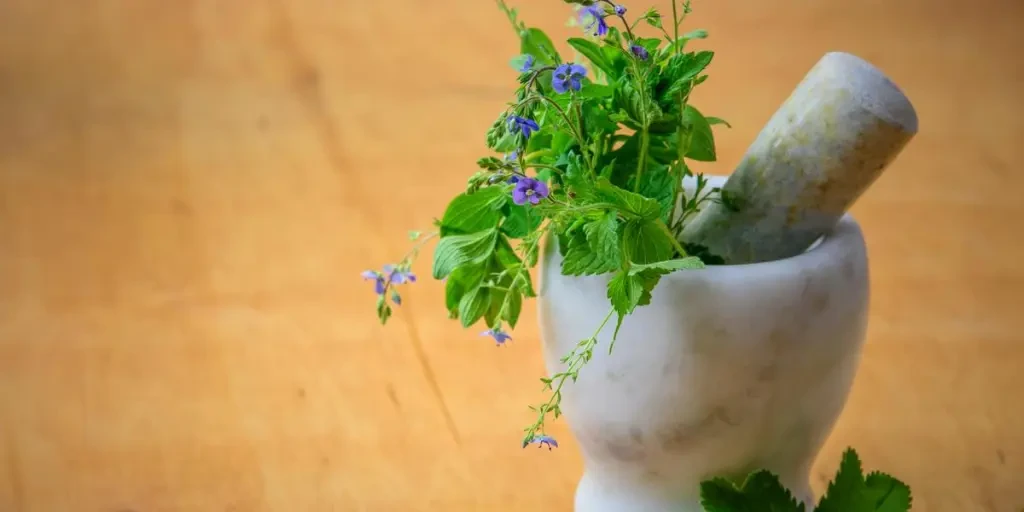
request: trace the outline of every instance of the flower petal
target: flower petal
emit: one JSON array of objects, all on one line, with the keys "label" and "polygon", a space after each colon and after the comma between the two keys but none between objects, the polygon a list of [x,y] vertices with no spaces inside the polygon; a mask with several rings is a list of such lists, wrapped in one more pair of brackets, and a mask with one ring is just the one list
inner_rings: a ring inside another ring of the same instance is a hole
[{"label": "flower petal", "polygon": [[[526,189],[517,186],[512,192],[513,202],[517,205],[524,205],[527,199]],[[522,181],[519,182],[522,183]]]}]

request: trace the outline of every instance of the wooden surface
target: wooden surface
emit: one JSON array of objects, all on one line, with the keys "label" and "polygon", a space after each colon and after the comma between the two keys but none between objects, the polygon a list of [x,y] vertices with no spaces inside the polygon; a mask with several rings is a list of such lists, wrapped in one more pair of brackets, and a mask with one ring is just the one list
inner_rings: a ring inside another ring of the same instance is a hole
[{"label": "wooden surface", "polygon": [[[375,324],[371,289],[357,274],[404,254],[407,230],[428,226],[484,153],[482,134],[509,97],[515,78],[506,63],[518,48],[508,24],[488,1],[91,0],[56,2],[0,1],[0,512],[402,511],[568,511],[581,465],[577,448],[559,422],[563,448],[552,452],[517,447],[542,370],[532,307],[511,345],[502,349],[446,320],[438,284],[418,282],[388,329]],[[980,0],[971,6],[926,0],[700,1],[689,28],[708,27],[717,58],[695,103],[706,113],[731,120],[735,128],[720,132],[721,161],[700,170],[725,174],[807,69],[827,50],[849,50],[878,64],[904,88],[919,110],[922,132],[855,209],[869,238],[874,296],[866,354],[850,402],[818,462],[814,484],[819,492],[845,446],[857,446],[869,467],[886,469],[914,485],[918,511],[1017,511],[1024,507],[1024,399],[1019,372],[1024,369],[1022,148],[1024,144],[1023,4],[1010,0]],[[524,17],[563,39],[570,11],[555,0],[521,0]]]}]

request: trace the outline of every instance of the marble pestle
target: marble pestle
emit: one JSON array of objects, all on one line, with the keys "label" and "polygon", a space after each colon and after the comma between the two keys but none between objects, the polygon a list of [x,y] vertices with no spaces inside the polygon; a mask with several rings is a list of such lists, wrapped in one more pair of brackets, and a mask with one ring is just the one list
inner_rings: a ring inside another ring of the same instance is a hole
[{"label": "marble pestle", "polygon": [[918,122],[914,108],[899,88],[878,69],[855,55],[837,52],[826,54],[811,70],[765,126],[721,189],[721,201],[709,201],[684,229],[681,237],[685,242],[701,245],[730,264],[756,263],[790,257],[806,251],[816,240],[829,232],[852,205],[889,165],[917,132]]}]

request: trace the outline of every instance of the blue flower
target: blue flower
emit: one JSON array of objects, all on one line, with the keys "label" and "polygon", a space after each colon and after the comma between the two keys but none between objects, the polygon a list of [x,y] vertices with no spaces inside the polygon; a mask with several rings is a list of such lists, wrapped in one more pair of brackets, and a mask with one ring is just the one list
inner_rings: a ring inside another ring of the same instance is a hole
[{"label": "blue flower", "polygon": [[528,72],[533,66],[534,62],[534,57],[527,53],[524,57],[524,61],[518,70],[522,73]]},{"label": "blue flower", "polygon": [[620,16],[624,16],[627,11],[626,7],[622,5],[615,5],[614,10],[616,15],[622,17]]},{"label": "blue flower", "polygon": [[581,80],[586,74],[586,70],[582,65],[576,64],[562,64],[557,67],[552,76],[552,87],[560,94],[567,92],[570,89],[577,91],[581,89],[582,85]]},{"label": "blue flower", "polygon": [[520,181],[521,177],[517,175],[513,175],[508,178],[507,183],[510,184],[516,184]]},{"label": "blue flower", "polygon": [[646,61],[649,57],[649,53],[647,49],[635,43],[630,46],[630,50],[632,54],[641,60]]},{"label": "blue flower", "polygon": [[498,347],[504,345],[506,341],[512,339],[510,335],[502,331],[500,328],[492,329],[483,332],[481,336],[489,336],[493,338],[496,342]]},{"label": "blue flower", "polygon": [[512,192],[513,202],[518,205],[522,205],[528,202],[534,205],[538,204],[541,199],[548,197],[549,191],[546,183],[532,178],[522,177],[517,180],[516,185]]},{"label": "blue flower", "polygon": [[547,445],[549,450],[555,447],[558,447],[558,443],[553,437],[546,435],[536,435],[530,440],[524,444],[524,448],[529,444],[537,444],[539,448]]},{"label": "blue flower", "polygon": [[591,5],[583,7],[580,11],[580,23],[583,24],[585,29],[589,30],[593,30],[592,34],[596,36],[604,36],[608,31],[608,26],[604,18],[605,12],[603,7],[596,3]]},{"label": "blue flower", "polygon": [[528,139],[532,133],[540,129],[536,121],[518,116],[514,115],[508,117],[509,129],[514,133],[522,133],[523,137]]},{"label": "blue flower", "polygon": [[364,280],[375,280],[375,292],[377,295],[381,295],[385,292],[386,286],[385,277],[381,274],[375,271],[367,270],[361,274]]},{"label": "blue flower", "polygon": [[392,265],[385,265],[383,268],[385,274],[387,274],[391,283],[396,284],[401,284],[416,282],[416,275],[407,270],[398,270]]}]

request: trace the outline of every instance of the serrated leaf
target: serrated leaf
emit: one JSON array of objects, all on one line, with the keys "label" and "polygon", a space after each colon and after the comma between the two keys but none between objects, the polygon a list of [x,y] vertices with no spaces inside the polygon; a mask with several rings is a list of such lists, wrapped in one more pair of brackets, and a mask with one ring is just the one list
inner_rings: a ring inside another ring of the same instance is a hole
[{"label": "serrated leaf", "polygon": [[493,254],[498,236],[497,227],[478,232],[464,235],[452,235],[441,238],[435,248],[432,274],[435,279],[442,279],[448,276],[457,268],[468,263],[478,264],[487,260]]},{"label": "serrated leaf", "polygon": [[866,495],[866,486],[863,475],[861,462],[856,452],[852,449],[847,449],[844,453],[836,476],[829,484],[826,492],[819,503],[816,512],[874,512],[873,505]]},{"label": "serrated leaf", "polygon": [[875,504],[874,512],[908,512],[912,505],[912,495],[909,486],[887,474],[879,472],[873,472],[868,474],[865,480],[867,497]]},{"label": "serrated leaf", "polygon": [[632,264],[629,271],[631,275],[638,274],[645,271],[657,271],[665,273],[669,273],[679,270],[685,270],[700,269],[705,267],[699,258],[694,256],[690,256],[683,258],[663,261],[647,264]]},{"label": "serrated leaf", "polygon": [[674,250],[672,240],[659,224],[661,221],[638,220],[627,222],[623,227],[622,246],[626,256],[632,263],[647,264],[668,260],[672,257]]},{"label": "serrated leaf", "polygon": [[628,117],[635,124],[642,127],[645,123],[645,118],[647,111],[643,97],[630,81],[623,78],[615,89],[615,103]]},{"label": "serrated leaf", "polygon": [[667,221],[675,198],[675,178],[669,170],[669,166],[659,163],[648,163],[646,171],[640,178],[639,193],[644,196],[657,201],[662,214],[660,218]]},{"label": "serrated leaf", "polygon": [[724,478],[718,478],[701,483],[701,505],[708,512],[804,512],[805,509],[780,482],[776,476],[766,471],[759,471],[750,475],[740,488]]},{"label": "serrated leaf", "polygon": [[662,214],[659,202],[613,185],[608,179],[602,178],[597,181],[597,192],[600,198],[613,204],[621,211],[631,216],[647,220],[658,219]]},{"label": "serrated leaf", "polygon": [[440,231],[442,237],[452,234],[462,234],[473,233],[496,226],[502,215],[500,209],[505,205],[508,195],[504,186],[493,186],[480,189],[471,193],[462,193],[455,197],[449,204],[440,222]]},{"label": "serrated leaf", "polygon": [[618,78],[617,71],[606,57],[600,46],[589,40],[581,38],[568,38],[567,43],[578,51],[592,63],[594,67],[598,69],[609,77],[609,83]]},{"label": "serrated leaf", "polygon": [[580,232],[576,232],[569,240],[569,246],[562,264],[562,274],[567,275],[595,275],[614,271],[620,268],[622,264],[622,254],[619,242],[617,218],[613,215],[606,215],[600,218],[586,223]]},{"label": "serrated leaf", "polygon": [[674,93],[673,88],[681,88],[687,85],[689,81],[695,79],[711,62],[714,56],[714,52],[708,51],[701,51],[679,54],[674,56],[669,59],[663,74],[664,79],[670,84],[670,94]]},{"label": "serrated leaf", "polygon": [[710,124],[700,111],[688,104],[683,113],[683,122],[689,125],[692,131],[689,148],[687,152],[686,157],[696,161],[709,162],[714,162],[717,158],[714,137]]}]

